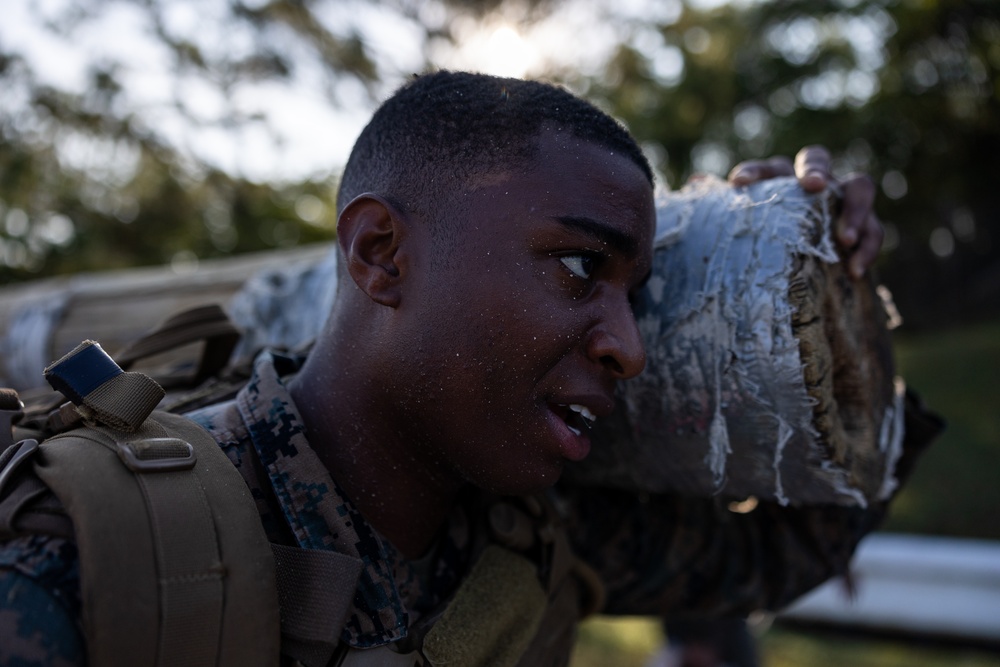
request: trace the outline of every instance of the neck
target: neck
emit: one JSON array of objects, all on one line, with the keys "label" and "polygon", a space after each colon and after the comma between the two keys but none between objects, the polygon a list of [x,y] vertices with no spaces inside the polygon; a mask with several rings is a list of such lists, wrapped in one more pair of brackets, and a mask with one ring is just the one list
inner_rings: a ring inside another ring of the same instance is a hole
[{"label": "neck", "polygon": [[303,420],[308,440],[334,479],[370,524],[408,558],[416,558],[424,554],[434,541],[451,512],[462,485],[453,475],[426,460],[381,409],[383,401],[362,378],[370,377],[355,356],[322,349],[319,342],[301,371],[289,385],[289,390]]}]

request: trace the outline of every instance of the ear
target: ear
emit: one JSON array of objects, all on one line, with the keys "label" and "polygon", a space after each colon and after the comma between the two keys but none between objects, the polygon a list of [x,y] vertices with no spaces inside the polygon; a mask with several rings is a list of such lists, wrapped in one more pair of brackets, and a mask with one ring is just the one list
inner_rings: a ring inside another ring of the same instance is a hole
[{"label": "ear", "polygon": [[370,193],[365,193],[352,200],[339,216],[337,231],[338,242],[346,260],[346,268],[360,289],[377,303],[394,308],[398,306],[401,300],[400,277],[401,259],[400,246],[407,233],[408,221],[401,212],[383,197]]}]

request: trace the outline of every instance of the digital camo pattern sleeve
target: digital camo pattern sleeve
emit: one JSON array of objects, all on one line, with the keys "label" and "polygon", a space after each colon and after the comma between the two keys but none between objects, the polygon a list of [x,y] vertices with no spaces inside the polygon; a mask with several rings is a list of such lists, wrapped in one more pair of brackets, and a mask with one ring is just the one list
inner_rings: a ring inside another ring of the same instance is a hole
[{"label": "digital camo pattern sleeve", "polygon": [[609,597],[604,613],[665,615],[704,614],[720,615],[745,614],[756,609],[778,609],[829,578],[845,571],[858,541],[877,524],[883,514],[882,510],[834,507],[792,508],[763,503],[747,514],[732,513],[721,501],[670,496],[640,497],[628,492],[591,489],[572,498],[582,518],[572,532],[577,553],[600,573]]},{"label": "digital camo pattern sleeve", "polygon": [[65,539],[41,536],[28,536],[0,543],[0,638],[0,665],[39,666],[52,667],[86,665],[86,652],[79,625],[80,608],[78,563],[75,545]]}]

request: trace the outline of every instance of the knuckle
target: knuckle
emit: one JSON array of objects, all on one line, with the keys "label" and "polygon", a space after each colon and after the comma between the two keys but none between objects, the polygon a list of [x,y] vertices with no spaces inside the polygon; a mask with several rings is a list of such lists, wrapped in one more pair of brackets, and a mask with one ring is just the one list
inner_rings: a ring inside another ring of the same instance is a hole
[{"label": "knuckle", "polygon": [[818,158],[829,159],[830,157],[830,152],[825,146],[818,144],[812,144],[803,148],[802,151],[813,155]]},{"label": "knuckle", "polygon": [[828,164],[831,159],[831,155],[828,149],[824,146],[817,144],[813,144],[802,148],[796,155],[796,161],[805,164],[813,164],[821,162]]}]

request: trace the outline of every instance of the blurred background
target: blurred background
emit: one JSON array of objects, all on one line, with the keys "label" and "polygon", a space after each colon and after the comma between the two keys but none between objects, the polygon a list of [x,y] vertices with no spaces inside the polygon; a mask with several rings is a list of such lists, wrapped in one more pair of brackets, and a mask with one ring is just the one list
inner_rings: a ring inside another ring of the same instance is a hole
[{"label": "blurred background", "polygon": [[[866,171],[879,186],[877,208],[887,233],[877,275],[891,290],[905,323],[896,332],[899,371],[950,424],[946,433],[923,460],[910,484],[896,502],[887,530],[1000,541],[1000,185],[1000,4],[984,0],[733,0],[520,0],[3,0],[0,25],[0,285],[61,274],[158,264],[183,272],[208,258],[332,239],[337,176],[355,137],[378,102],[413,74],[435,68],[458,68],[557,81],[609,111],[629,127],[651,159],[662,187],[679,188],[693,172],[724,174],[740,159],[793,153],[804,145],[820,142],[834,151],[837,172]],[[764,665],[1000,665],[998,647],[931,643],[912,637],[830,636],[776,623],[760,638]],[[661,641],[655,622],[598,620],[586,626],[575,664],[642,664]]]}]

